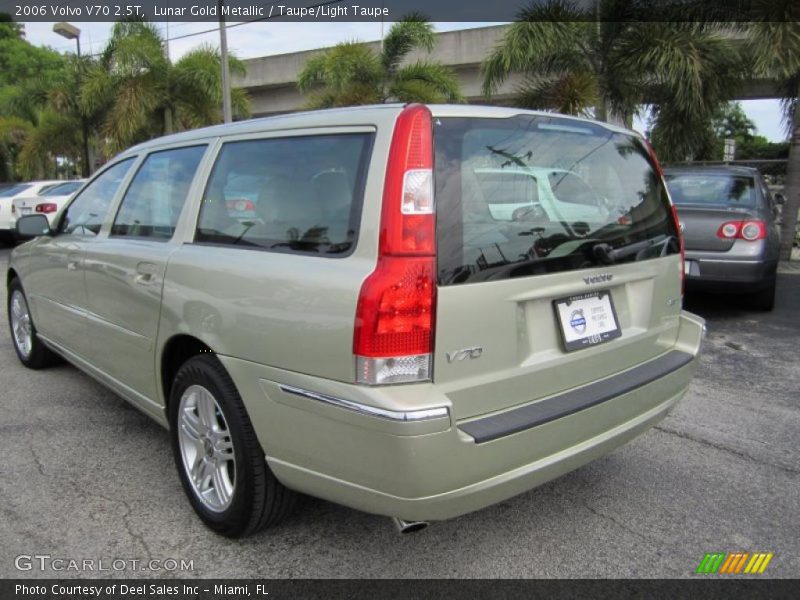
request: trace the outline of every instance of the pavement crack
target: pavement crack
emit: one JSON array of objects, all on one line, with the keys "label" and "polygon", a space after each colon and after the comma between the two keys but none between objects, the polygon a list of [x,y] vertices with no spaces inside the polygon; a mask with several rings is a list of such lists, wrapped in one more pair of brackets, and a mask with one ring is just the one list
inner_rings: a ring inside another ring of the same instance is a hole
[{"label": "pavement crack", "polygon": [[47,476],[47,473],[45,472],[45,468],[44,464],[32,444],[29,448],[32,456],[39,472],[43,476]]},{"label": "pavement crack", "polygon": [[731,454],[747,461],[755,463],[764,466],[771,467],[789,474],[796,475],[800,474],[800,470],[794,469],[790,467],[762,460],[744,452],[698,437],[673,429],[665,427],[662,425],[656,425],[653,429],[681,438]]}]

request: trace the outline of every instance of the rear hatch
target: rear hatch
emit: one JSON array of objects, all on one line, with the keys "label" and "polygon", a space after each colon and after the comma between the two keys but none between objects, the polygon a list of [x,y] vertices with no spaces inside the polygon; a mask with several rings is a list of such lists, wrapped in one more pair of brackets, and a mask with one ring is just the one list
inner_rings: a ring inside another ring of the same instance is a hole
[{"label": "rear hatch", "polygon": [[45,200],[37,195],[32,197],[18,197],[13,200],[14,211],[17,217],[32,214],[39,203],[45,202]]},{"label": "rear hatch", "polygon": [[526,114],[505,118],[487,118],[434,116],[435,182],[438,287],[433,381],[451,398],[456,418],[461,419],[501,410],[548,396],[616,374],[664,353],[674,343],[678,325],[681,265],[679,235],[663,181],[644,144],[638,137],[583,120]]},{"label": "rear hatch", "polygon": [[727,237],[720,234],[721,227],[726,223],[756,218],[756,199],[753,177],[717,171],[669,171],[664,175],[672,199],[677,209],[682,227],[686,250],[721,252],[728,251],[734,245],[735,236]]}]

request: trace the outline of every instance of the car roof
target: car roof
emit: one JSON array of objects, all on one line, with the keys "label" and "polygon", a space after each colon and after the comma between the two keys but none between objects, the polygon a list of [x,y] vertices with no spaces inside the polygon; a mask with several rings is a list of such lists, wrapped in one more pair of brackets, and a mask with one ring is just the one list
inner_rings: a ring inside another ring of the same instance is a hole
[{"label": "car roof", "polygon": [[[395,117],[407,104],[393,104],[367,105],[300,112],[250,119],[192,130],[153,139],[130,148],[119,155],[119,158],[169,145],[205,140],[216,137],[292,129],[355,125],[362,125],[366,122]],[[550,112],[534,111],[516,108],[465,104],[450,105],[444,104],[426,104],[434,117],[450,117],[505,118],[521,115],[544,116],[591,123],[601,126],[610,131],[639,136],[636,132],[611,124],[573,116]]]}]

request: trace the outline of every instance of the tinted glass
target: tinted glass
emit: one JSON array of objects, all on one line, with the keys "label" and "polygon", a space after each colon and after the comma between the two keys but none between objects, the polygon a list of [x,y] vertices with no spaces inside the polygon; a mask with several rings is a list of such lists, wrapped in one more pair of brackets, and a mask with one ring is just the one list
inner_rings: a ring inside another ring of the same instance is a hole
[{"label": "tinted glass", "polygon": [[443,285],[563,271],[657,257],[679,251],[678,240],[666,192],[641,141],[633,136],[612,132],[598,125],[553,117],[522,116],[506,119],[439,118],[435,122],[435,182],[439,279]]},{"label": "tinted glass", "polygon": [[39,195],[44,197],[59,196],[66,196],[71,194],[78,190],[84,183],[80,181],[70,181],[62,184],[58,184],[40,193]]},{"label": "tinted glass", "polygon": [[177,221],[187,197],[188,192],[198,166],[206,149],[206,145],[155,152],[147,157],[126,191],[111,230],[111,236],[125,236],[150,238],[163,241],[169,240],[174,233]]},{"label": "tinted glass", "polygon": [[717,174],[692,174],[666,173],[665,178],[674,204],[724,204],[749,207],[755,206],[756,201],[754,179],[748,176],[737,176],[723,173]]},{"label": "tinted glass", "polygon": [[0,192],[0,197],[9,197],[14,196],[32,187],[32,184],[17,184],[5,189]]},{"label": "tinted glass", "polygon": [[59,229],[59,233],[94,236],[98,234],[113,199],[122,181],[133,163],[133,157],[117,163],[106,170],[90,183],[75,197],[66,210],[62,218]]},{"label": "tinted glass", "polygon": [[372,134],[340,134],[232,142],[224,145],[216,162],[204,195],[195,241],[268,249],[275,251],[309,253],[325,255],[343,255],[355,246],[366,168],[372,141]]}]

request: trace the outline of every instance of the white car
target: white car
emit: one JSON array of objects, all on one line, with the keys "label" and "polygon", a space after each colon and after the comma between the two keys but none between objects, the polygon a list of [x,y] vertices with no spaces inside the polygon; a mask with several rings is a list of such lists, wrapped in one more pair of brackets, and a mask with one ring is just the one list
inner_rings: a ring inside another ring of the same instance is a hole
[{"label": "white car", "polygon": [[14,237],[13,232],[16,222],[16,216],[12,210],[14,198],[21,196],[35,196],[58,184],[64,183],[63,180],[50,180],[42,181],[22,182],[0,191],[0,241],[8,243],[13,242]]},{"label": "white car", "polygon": [[57,216],[60,210],[74,194],[82,187],[86,180],[85,179],[66,181],[48,188],[36,195],[24,193],[13,198],[12,209],[12,214],[15,219],[28,214],[41,213],[47,216],[49,224],[53,227]]}]

